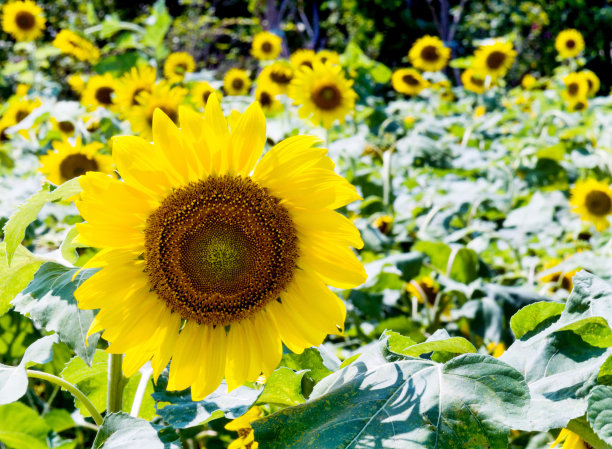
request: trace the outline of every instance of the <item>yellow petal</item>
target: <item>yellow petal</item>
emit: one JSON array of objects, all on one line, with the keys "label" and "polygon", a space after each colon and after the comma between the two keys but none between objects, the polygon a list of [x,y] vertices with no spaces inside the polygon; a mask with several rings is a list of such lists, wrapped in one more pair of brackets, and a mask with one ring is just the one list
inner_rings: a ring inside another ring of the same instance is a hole
[{"label": "yellow petal", "polygon": [[192,385],[201,367],[196,363],[193,354],[199,353],[205,340],[201,338],[202,333],[199,325],[192,321],[187,321],[177,340],[170,367],[169,378],[167,390],[182,390]]},{"label": "yellow petal", "polygon": [[250,355],[247,349],[247,337],[240,322],[231,324],[228,336],[227,343],[225,370],[225,375],[227,382],[229,392],[242,385],[247,380],[250,360]]},{"label": "yellow petal", "polygon": [[224,173],[229,169],[228,152],[228,148],[230,135],[228,125],[220,106],[219,101],[216,95],[210,95],[205,108],[204,125],[204,137],[208,147],[211,152],[211,171],[216,174]]},{"label": "yellow petal", "polygon": [[230,166],[230,172],[243,175],[248,176],[253,169],[263,150],[266,139],[266,122],[264,114],[258,102],[253,102],[247,109],[240,118],[237,124],[232,130],[229,145],[230,150],[228,156],[231,158],[229,162]]}]

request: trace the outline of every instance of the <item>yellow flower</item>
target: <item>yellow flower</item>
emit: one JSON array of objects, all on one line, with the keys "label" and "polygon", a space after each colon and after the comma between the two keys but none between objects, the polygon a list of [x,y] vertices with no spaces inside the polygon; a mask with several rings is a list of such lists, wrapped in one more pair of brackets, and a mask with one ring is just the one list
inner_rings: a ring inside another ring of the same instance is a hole
[{"label": "yellow flower", "polygon": [[328,334],[342,334],[346,312],[342,301],[326,287],[352,288],[365,281],[365,270],[349,246],[360,248],[363,244],[355,225],[334,210],[360,198],[353,186],[333,171],[334,164],[323,149],[312,147],[321,141],[316,137],[296,136],[282,141],[260,158],[266,141],[265,118],[257,101],[245,111],[230,132],[215,94],[208,99],[204,116],[184,107],[179,110],[180,129],[159,109],[153,116],[153,144],[133,135],[114,138],[113,160],[123,181],[93,172],[79,179],[83,190],[78,208],[86,223],[77,224],[80,243],[102,249],[86,266],[103,268],[79,286],[75,293],[80,309],[100,309],[89,330],[89,335],[105,329],[102,335],[109,342],[108,353],[124,353],[123,370],[128,378],[149,360],[156,379],[171,359],[168,390],[181,390],[191,386],[191,396],[197,402],[215,390],[225,376],[230,391],[262,374],[267,377],[277,367],[282,355],[282,344],[295,353],[322,342]]},{"label": "yellow flower", "polygon": [[53,44],[56,48],[60,49],[63,53],[71,55],[82,61],[86,61],[93,64],[99,60],[100,56],[100,51],[93,43],[71,31],[67,30],[61,30],[54,39]]},{"label": "yellow flower", "polygon": [[82,95],[81,102],[86,106],[94,108],[98,107],[102,107],[110,109],[115,109],[114,97],[117,85],[117,80],[113,76],[108,73],[101,75],[95,75],[90,78]]},{"label": "yellow flower", "polygon": [[574,29],[567,29],[560,32],[555,39],[555,48],[562,59],[566,59],[578,56],[585,47],[585,43],[581,33]]},{"label": "yellow flower", "polygon": [[54,184],[59,185],[71,179],[92,171],[107,174],[111,174],[113,171],[112,157],[98,153],[103,146],[100,142],[94,142],[86,145],[82,145],[81,137],[78,136],[73,146],[68,140],[60,141],[54,141],[52,144],[54,150],[40,157],[41,166],[38,170],[44,174],[48,181]]},{"label": "yellow flower", "polygon": [[573,99],[569,100],[568,107],[569,111],[572,112],[577,112],[585,110],[588,108],[588,99],[585,97],[580,97]]},{"label": "yellow flower", "polygon": [[548,449],[552,449],[559,444],[563,442],[562,449],[589,449],[590,447],[580,436],[564,428],[562,429],[557,438]]},{"label": "yellow flower", "polygon": [[272,115],[282,110],[282,105],[276,97],[279,93],[279,92],[275,85],[271,83],[260,83],[257,87],[255,94],[256,99],[260,104],[264,112],[268,115]]},{"label": "yellow flower", "polygon": [[539,280],[544,283],[548,283],[555,284],[555,287],[560,287],[568,291],[573,290],[573,277],[579,269],[577,268],[567,272],[553,269],[562,262],[560,259],[552,259],[544,264],[544,272],[539,276]]},{"label": "yellow flower", "polygon": [[33,100],[23,99],[17,97],[13,97],[8,101],[8,106],[3,116],[11,126],[19,123],[31,114],[34,109],[38,108],[41,104],[40,100],[36,99]]},{"label": "yellow flower", "polygon": [[261,32],[256,34],[253,38],[251,52],[252,56],[262,61],[275,59],[281,53],[282,38],[270,32]]},{"label": "yellow flower", "polygon": [[238,434],[238,438],[228,445],[228,449],[258,449],[258,443],[254,441],[254,434],[251,423],[263,416],[263,411],[257,406],[253,406],[248,412],[225,425],[226,430],[236,431]]},{"label": "yellow flower", "polygon": [[589,90],[588,82],[585,76],[580,73],[573,72],[566,76],[563,80],[565,84],[566,88],[562,93],[562,96],[568,101],[572,101],[578,99],[586,98],[587,94]]},{"label": "yellow flower", "polygon": [[50,121],[52,125],[52,129],[53,129],[61,133],[62,137],[66,139],[74,135],[76,127],[73,121],[69,120],[58,120],[54,117],[51,117]]},{"label": "yellow flower", "polygon": [[483,116],[486,112],[486,108],[484,106],[480,105],[474,110],[474,118],[478,118]]},{"label": "yellow flower", "polygon": [[132,130],[137,133],[144,139],[150,140],[153,136],[152,130],[154,111],[158,108],[162,110],[173,122],[177,123],[179,106],[183,103],[187,93],[186,89],[179,87],[172,87],[168,82],[160,82],[154,86],[150,92],[144,91],[140,92],[137,96],[137,104],[125,112],[126,116],[132,127]]},{"label": "yellow flower", "polygon": [[18,84],[15,91],[15,95],[19,97],[22,97],[27,96],[31,86],[30,86],[26,84],[20,84],[22,83]]},{"label": "yellow flower", "polygon": [[377,217],[374,223],[374,227],[375,227],[383,234],[389,234],[391,231],[393,222],[393,218],[391,216],[387,215],[382,215],[384,216]]},{"label": "yellow flower", "polygon": [[418,39],[411,48],[408,55],[411,63],[414,67],[420,70],[430,72],[435,72],[444,68],[447,64],[451,54],[450,50],[438,37],[426,35]]},{"label": "yellow flower", "polygon": [[312,69],[317,58],[315,52],[309,49],[299,49],[293,53],[290,57],[291,63],[295,70],[300,70],[306,67]]},{"label": "yellow flower", "polygon": [[169,55],[164,64],[163,70],[165,78],[171,83],[178,83],[184,80],[185,74],[194,72],[196,66],[193,57],[189,54],[185,52],[176,52]]},{"label": "yellow flower", "polygon": [[521,85],[525,90],[529,90],[535,86],[537,82],[536,78],[532,75],[531,74],[527,74],[525,75],[524,75],[521,81]]},{"label": "yellow flower", "polygon": [[602,231],[609,226],[607,216],[612,213],[612,191],[608,183],[601,182],[591,178],[584,181],[578,181],[571,193],[570,203],[573,207],[573,212],[580,214],[582,220],[593,223],[598,231]]},{"label": "yellow flower", "polygon": [[11,136],[6,133],[6,130],[15,124],[10,121],[4,116],[0,118],[0,145],[1,145],[11,140]]},{"label": "yellow flower", "polygon": [[291,64],[285,61],[277,61],[272,64],[267,66],[263,69],[258,77],[258,83],[271,83],[275,84],[280,92],[286,94],[290,84],[294,76],[294,70]]},{"label": "yellow flower", "polygon": [[345,78],[340,66],[320,63],[315,61],[312,69],[307,67],[297,70],[289,88],[289,96],[294,100],[293,104],[299,106],[298,113],[303,119],[308,119],[314,124],[329,128],[337,119],[340,123],[344,123],[346,115],[352,112],[357,95],[352,88],[353,81]]},{"label": "yellow flower", "polygon": [[474,69],[484,76],[489,75],[494,79],[504,76],[508,71],[512,65],[516,56],[516,53],[511,42],[504,42],[498,40],[491,44],[479,47],[475,52]]},{"label": "yellow flower", "polygon": [[231,68],[225,75],[223,81],[223,85],[226,95],[248,95],[251,85],[251,81],[246,71],[241,69],[235,68]]},{"label": "yellow flower", "polygon": [[328,63],[334,65],[339,64],[339,55],[336,51],[324,49],[317,52],[316,57],[319,62],[323,64]]},{"label": "yellow flower", "polygon": [[506,348],[505,344],[502,342],[497,343],[495,342],[490,342],[486,347],[487,350],[493,357],[498,358],[505,352]]},{"label": "yellow flower", "polygon": [[412,279],[406,286],[406,290],[411,297],[416,297],[419,303],[431,306],[435,303],[435,299],[439,291],[439,288],[431,277],[425,276],[418,279]]},{"label": "yellow flower", "polygon": [[151,92],[156,82],[156,72],[155,68],[142,64],[136,67],[132,67],[130,71],[124,74],[118,81],[116,88],[116,94],[115,103],[121,107],[122,111],[126,111],[130,108],[139,104],[138,96],[143,92]]},{"label": "yellow flower", "polygon": [[190,95],[196,107],[204,109],[210,95],[214,92],[220,99],[222,94],[212,87],[209,83],[205,82],[196,82],[192,87]]},{"label": "yellow flower", "polygon": [[22,1],[15,1],[7,3],[2,7],[2,27],[3,31],[9,34],[18,41],[31,41],[41,36],[45,27],[46,20],[44,16],[42,8],[32,1],[28,0]]},{"label": "yellow flower", "polygon": [[586,80],[588,85],[588,89],[587,96],[592,97],[596,95],[600,88],[600,81],[596,74],[589,70],[584,70],[579,72]]},{"label": "yellow flower", "polygon": [[67,81],[69,85],[75,93],[81,94],[83,93],[86,87],[86,83],[82,76],[78,74],[75,74],[70,76]]},{"label": "yellow flower", "polygon": [[461,80],[465,89],[476,93],[481,94],[485,92],[485,80],[483,76],[472,69],[466,69],[461,76]]},{"label": "yellow flower", "polygon": [[428,82],[424,79],[418,71],[410,68],[402,68],[396,70],[393,74],[391,79],[393,88],[398,92],[409,95],[416,95],[428,86]]}]

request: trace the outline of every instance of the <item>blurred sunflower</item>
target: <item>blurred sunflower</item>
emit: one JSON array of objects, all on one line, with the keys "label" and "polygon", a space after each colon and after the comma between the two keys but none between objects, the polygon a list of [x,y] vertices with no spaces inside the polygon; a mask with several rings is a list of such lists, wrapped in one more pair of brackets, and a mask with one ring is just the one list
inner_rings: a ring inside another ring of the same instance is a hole
[{"label": "blurred sunflower", "polygon": [[252,56],[259,60],[265,61],[277,58],[281,51],[282,42],[282,38],[270,32],[261,32],[256,34],[253,38],[251,52]]},{"label": "blurred sunflower", "polygon": [[586,99],[587,94],[589,90],[588,82],[585,76],[580,73],[573,72],[567,75],[563,80],[565,84],[566,88],[562,93],[563,98],[564,98],[569,102],[574,101],[580,99]]},{"label": "blurred sunflower", "polygon": [[587,96],[590,97],[594,97],[600,89],[600,81],[596,74],[589,70],[584,70],[579,72],[586,80],[588,85],[588,89]]},{"label": "blurred sunflower", "polygon": [[435,302],[436,297],[439,291],[439,287],[431,277],[427,276],[424,276],[415,280],[411,280],[406,286],[406,291],[411,297],[415,297],[420,304],[425,304],[431,307]]},{"label": "blurred sunflower", "polygon": [[448,49],[438,37],[426,35],[418,39],[411,48],[408,55],[411,63],[414,67],[420,70],[430,72],[435,72],[444,68],[447,64],[451,53],[449,47]]},{"label": "blurred sunflower", "polygon": [[19,123],[31,114],[33,110],[37,108],[41,105],[41,101],[37,99],[32,100],[24,99],[16,97],[12,97],[8,102],[8,106],[4,114],[4,116],[8,122],[10,122],[12,126]]},{"label": "blurred sunflower", "polygon": [[523,89],[528,90],[532,89],[537,83],[537,79],[532,75],[528,73],[524,75],[521,81],[521,85]]},{"label": "blurred sunflower", "polygon": [[294,76],[294,69],[287,61],[277,61],[272,64],[265,67],[261,72],[258,78],[258,82],[263,82],[265,83],[270,82],[276,85],[280,93],[287,93],[290,84]]},{"label": "blurred sunflower", "polygon": [[[374,222],[374,227],[378,229],[382,234],[386,235],[390,233],[392,229],[393,225],[393,218],[388,215],[384,215],[376,218]],[[404,121],[406,124],[406,117]],[[412,122],[413,124],[414,120],[413,118]]]},{"label": "blurred sunflower", "polygon": [[339,64],[339,54],[332,50],[323,49],[317,52],[316,55],[317,60],[322,64],[329,63],[333,65]]},{"label": "blurred sunflower", "polygon": [[402,68],[396,70],[393,74],[391,79],[393,88],[398,92],[409,95],[416,95],[428,86],[428,82],[423,78],[419,72],[411,68]]},{"label": "blurred sunflower", "polygon": [[180,129],[160,110],[155,111],[153,122],[153,144],[132,135],[114,138],[113,158],[123,181],[93,172],[80,179],[83,190],[77,206],[86,222],[77,225],[80,243],[103,249],[85,265],[103,268],[79,286],[75,293],[80,309],[100,309],[89,330],[89,335],[104,329],[103,337],[109,341],[108,353],[125,353],[123,371],[129,378],[149,359],[156,379],[171,359],[167,389],[181,390],[190,386],[192,398],[197,402],[215,390],[225,376],[229,390],[271,373],[281,360],[283,343],[293,352],[301,353],[307,347],[320,345],[328,334],[342,334],[346,312],[343,302],[326,287],[351,288],[361,284],[366,278],[365,270],[349,246],[360,248],[364,245],[354,224],[333,210],[360,198],[353,186],[333,171],[334,165],[326,150],[312,147],[321,140],[307,136],[290,137],[269,150],[258,163],[266,142],[265,118],[257,101],[244,112],[230,132],[216,95],[208,98],[204,117],[185,107],[179,110]]},{"label": "blurred sunflower", "polygon": [[235,68],[231,68],[225,75],[223,79],[223,85],[226,95],[248,95],[251,85],[251,81],[246,71],[241,69]]},{"label": "blurred sunflower", "polygon": [[555,48],[562,59],[566,59],[578,56],[583,50],[585,46],[585,43],[581,33],[574,29],[567,29],[560,32],[555,39]]},{"label": "blurred sunflower", "polygon": [[95,45],[88,40],[69,30],[61,30],[54,39],[53,45],[64,53],[71,55],[82,61],[86,61],[93,64],[99,60],[100,56],[100,51]]},{"label": "blurred sunflower", "polygon": [[293,104],[299,106],[298,113],[301,118],[308,119],[314,124],[329,128],[337,119],[340,123],[344,123],[346,115],[353,111],[357,95],[352,88],[353,81],[346,79],[340,66],[333,66],[329,64],[322,64],[315,60],[312,70],[306,66],[297,71],[289,87],[289,96],[294,100]]},{"label": "blurred sunflower", "polygon": [[558,436],[549,448],[552,449],[558,445],[558,444],[563,443],[561,447],[563,449],[589,449],[592,447],[586,443],[579,435],[565,428],[561,430]]},{"label": "blurred sunflower", "polygon": [[238,438],[229,444],[228,449],[258,449],[258,443],[254,439],[254,432],[250,424],[263,416],[263,412],[260,407],[255,406],[243,415],[231,421],[224,426],[226,430],[234,431],[238,433]]},{"label": "blurred sunflower", "polygon": [[608,215],[612,214],[612,190],[608,184],[591,178],[584,181],[578,181],[571,192],[570,204],[573,206],[573,212],[580,214],[582,220],[593,223],[598,231],[602,231],[609,226]]},{"label": "blurred sunflower", "polygon": [[213,93],[217,94],[221,99],[221,94],[208,83],[203,81],[195,83],[192,87],[190,95],[196,107],[204,109],[207,103],[209,96]]},{"label": "blurred sunflower", "polygon": [[136,67],[132,67],[130,71],[124,74],[118,81],[116,88],[116,92],[115,103],[120,106],[123,112],[134,106],[138,105],[138,97],[141,92],[151,92],[156,82],[156,71],[153,67],[143,64]]},{"label": "blurred sunflower", "polygon": [[69,180],[91,171],[107,174],[113,173],[113,167],[112,158],[107,155],[100,154],[99,150],[104,147],[102,143],[94,142],[83,146],[80,135],[73,146],[68,140],[60,141],[54,141],[52,144],[54,150],[40,157],[41,166],[38,170],[45,175],[47,180],[54,184],[59,185]]},{"label": "blurred sunflower", "polygon": [[300,49],[292,53],[290,57],[290,61],[295,70],[300,70],[306,67],[312,69],[317,58],[315,52],[309,49]]},{"label": "blurred sunflower", "polygon": [[578,268],[568,271],[562,271],[555,268],[562,262],[561,259],[551,259],[544,264],[544,270],[539,277],[539,280],[544,283],[555,284],[555,287],[560,287],[570,292],[573,288],[573,276],[578,272]]},{"label": "blurred sunflower", "polygon": [[463,72],[461,76],[461,80],[465,89],[476,93],[480,94],[484,93],[486,89],[484,77],[480,74],[472,69],[468,68]]},{"label": "blurred sunflower", "polygon": [[486,76],[491,76],[493,79],[503,77],[508,71],[512,65],[516,56],[516,53],[511,42],[497,41],[491,44],[482,46],[475,51],[474,57],[474,69]]},{"label": "blurred sunflower", "polygon": [[263,111],[268,115],[272,115],[279,112],[283,109],[282,105],[276,97],[279,93],[279,92],[275,85],[271,83],[260,83],[257,87],[255,94],[255,99],[259,102],[261,106]]},{"label": "blurred sunflower", "polygon": [[486,347],[487,350],[493,357],[498,358],[502,356],[506,350],[506,345],[502,342],[497,343],[495,342],[490,342]]},{"label": "blurred sunflower", "polygon": [[75,132],[76,127],[73,121],[69,120],[58,120],[54,117],[51,117],[50,121],[53,129],[61,133],[62,137],[66,139],[73,136]]},{"label": "blurred sunflower", "polygon": [[588,107],[588,99],[585,97],[580,97],[573,99],[569,100],[567,107],[570,112],[578,112],[586,110]]},{"label": "blurred sunflower", "polygon": [[154,111],[159,108],[174,122],[178,123],[178,111],[179,107],[184,101],[187,94],[187,90],[181,87],[172,87],[168,82],[160,82],[152,88],[150,92],[144,91],[140,92],[137,97],[137,104],[125,112],[125,114],[132,127],[132,130],[144,139],[150,140],[153,136],[152,130]]},{"label": "blurred sunflower", "polygon": [[107,73],[103,75],[95,75],[90,78],[89,79],[82,95],[81,102],[86,106],[94,108],[98,107],[102,107],[114,110],[116,105],[114,99],[115,92],[117,87],[117,81],[111,74]]},{"label": "blurred sunflower", "polygon": [[31,41],[41,36],[44,30],[46,21],[43,11],[37,4],[29,0],[15,1],[6,3],[2,8],[2,27],[3,31],[9,34],[16,40],[20,42]]},{"label": "blurred sunflower", "polygon": [[163,72],[166,79],[171,83],[178,83],[183,81],[186,74],[194,72],[196,65],[194,59],[189,53],[183,52],[176,52],[170,54],[166,60],[163,67]]}]

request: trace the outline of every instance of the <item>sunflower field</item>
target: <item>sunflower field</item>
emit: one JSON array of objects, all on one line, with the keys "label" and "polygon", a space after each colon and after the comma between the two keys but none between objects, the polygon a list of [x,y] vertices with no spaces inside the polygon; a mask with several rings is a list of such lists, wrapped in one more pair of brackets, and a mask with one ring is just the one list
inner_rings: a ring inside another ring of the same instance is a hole
[{"label": "sunflower field", "polygon": [[324,0],[167,0],[127,2],[104,0],[0,0],[0,449],[360,449],[364,448],[433,449],[612,449],[612,61],[612,7],[606,1]]}]

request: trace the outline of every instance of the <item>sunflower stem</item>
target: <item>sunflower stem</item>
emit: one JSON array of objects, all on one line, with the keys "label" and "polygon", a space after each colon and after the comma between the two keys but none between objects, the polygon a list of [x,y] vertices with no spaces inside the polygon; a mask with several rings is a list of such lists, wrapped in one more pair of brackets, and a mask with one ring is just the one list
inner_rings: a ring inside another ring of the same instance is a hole
[{"label": "sunflower stem", "polygon": [[103,419],[100,413],[86,395],[82,392],[73,384],[61,378],[51,374],[39,371],[27,369],[26,371],[28,378],[35,378],[45,380],[61,387],[68,391],[85,406],[98,426],[102,425]]},{"label": "sunflower stem", "polygon": [[130,415],[137,418],[143,401],[146,388],[153,371],[153,370],[148,364],[141,369],[141,377],[138,384],[133,403],[131,408]]},{"label": "sunflower stem", "polygon": [[123,354],[109,354],[108,373],[107,407],[107,413],[114,413],[122,410],[122,400],[124,384],[124,380],[122,372],[122,364]]}]

